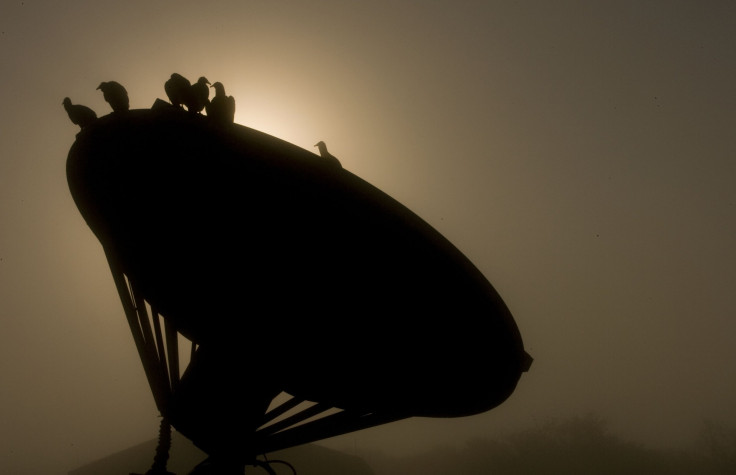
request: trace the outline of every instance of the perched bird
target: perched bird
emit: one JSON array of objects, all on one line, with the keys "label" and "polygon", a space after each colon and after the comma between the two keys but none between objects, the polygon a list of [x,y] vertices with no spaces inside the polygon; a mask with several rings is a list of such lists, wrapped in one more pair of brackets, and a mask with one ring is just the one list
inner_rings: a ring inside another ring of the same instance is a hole
[{"label": "perched bird", "polygon": [[95,112],[88,107],[81,105],[73,105],[69,97],[65,97],[62,103],[71,121],[82,129],[96,120],[97,116]]},{"label": "perched bird", "polygon": [[224,85],[220,82],[215,82],[211,87],[215,89],[215,95],[208,105],[206,107],[207,116],[218,123],[223,124],[231,124],[234,122],[235,104],[235,99],[231,96],[227,96],[225,90]]},{"label": "perched bird", "polygon": [[177,73],[172,73],[170,79],[166,81],[164,85],[165,91],[172,105],[176,107],[180,107],[186,103],[186,99],[190,92],[191,84],[189,80]]},{"label": "perched bird", "polygon": [[328,152],[325,142],[319,141],[315,146],[319,148],[320,153],[321,157],[328,160],[336,165],[336,166],[341,167],[341,164],[337,158]]},{"label": "perched bird", "polygon": [[209,86],[210,82],[204,77],[200,77],[197,82],[191,85],[185,101],[188,111],[195,113],[201,112],[209,102]]},{"label": "perched bird", "polygon": [[115,81],[101,82],[97,89],[102,91],[104,99],[110,104],[114,112],[129,111],[129,100],[127,91],[122,85]]}]

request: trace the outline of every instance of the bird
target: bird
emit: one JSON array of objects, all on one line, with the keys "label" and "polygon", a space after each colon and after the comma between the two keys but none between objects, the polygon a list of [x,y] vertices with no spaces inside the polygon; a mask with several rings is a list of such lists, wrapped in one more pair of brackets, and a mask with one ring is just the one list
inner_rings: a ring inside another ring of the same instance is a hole
[{"label": "bird", "polygon": [[164,86],[165,91],[172,105],[176,107],[180,107],[186,103],[186,97],[190,94],[191,84],[189,80],[177,73],[173,73],[165,83]]},{"label": "bird", "polygon": [[69,97],[65,97],[62,103],[71,121],[82,129],[89,125],[97,119],[96,113],[91,109],[83,105],[73,105]]},{"label": "bird", "polygon": [[224,85],[220,82],[215,82],[211,87],[215,89],[215,95],[208,105],[206,107],[206,115],[221,125],[234,123],[235,101],[232,96],[227,96],[225,90]]},{"label": "bird", "polygon": [[197,82],[190,86],[185,102],[188,111],[195,113],[200,113],[206,106],[209,102],[209,86],[210,82],[204,77],[200,77]]},{"label": "bird", "polygon": [[326,145],[324,141],[320,141],[314,146],[319,148],[321,158],[328,160],[338,167],[342,167],[340,161],[334,156],[328,152]]},{"label": "bird", "polygon": [[120,83],[113,81],[108,81],[106,82],[101,82],[97,89],[102,91],[104,99],[109,103],[113,110],[113,112],[129,111],[129,100],[127,91]]}]

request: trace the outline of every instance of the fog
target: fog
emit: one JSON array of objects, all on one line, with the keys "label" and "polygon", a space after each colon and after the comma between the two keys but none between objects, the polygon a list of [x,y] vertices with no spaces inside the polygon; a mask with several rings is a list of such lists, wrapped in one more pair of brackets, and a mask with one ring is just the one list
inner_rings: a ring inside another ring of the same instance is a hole
[{"label": "fog", "polygon": [[65,160],[79,128],[70,122],[60,102],[67,96],[103,115],[110,109],[96,88],[101,81],[116,80],[127,87],[133,108],[147,108],[164,95],[163,84],[172,72],[222,82],[237,102],[236,122],[276,136],[311,151],[320,139],[348,170],[393,196],[441,232],[471,259],[497,289],[513,313],[534,364],[507,402],[488,413],[460,419],[411,419],[324,441],[325,446],[398,455],[420,454],[437,444],[453,445],[536,427],[548,420],[596,413],[615,437],[662,450],[691,445],[707,420],[736,427],[736,273],[734,243],[736,239],[736,56],[736,5],[728,1],[482,2],[277,2],[130,2],[112,7],[103,2],[71,1],[56,5],[26,0],[0,7],[0,56],[3,66],[0,166],[0,472],[20,474],[65,473],[89,461],[155,437],[159,419],[101,248],[75,207],[66,184]]}]

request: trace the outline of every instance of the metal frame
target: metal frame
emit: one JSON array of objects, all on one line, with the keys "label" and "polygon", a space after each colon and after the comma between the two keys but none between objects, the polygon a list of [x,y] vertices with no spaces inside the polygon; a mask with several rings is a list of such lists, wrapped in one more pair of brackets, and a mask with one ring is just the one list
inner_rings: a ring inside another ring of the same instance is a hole
[{"label": "metal frame", "polygon": [[[157,407],[163,418],[162,433],[168,424],[168,417],[171,400],[175,398],[182,371],[187,368],[180,368],[178,333],[171,323],[137,293],[135,283],[128,278],[114,252],[104,249],[120,299],[150,387]],[[406,418],[406,415],[388,414],[344,410],[289,394],[290,398],[276,397],[263,417],[263,422],[254,435],[254,447],[243,447],[243,453],[248,457],[284,449]],[[192,342],[192,356],[198,346]],[[165,458],[163,467],[161,473],[165,473]],[[159,473],[153,469],[147,473]],[[282,399],[279,404],[275,399]]]}]

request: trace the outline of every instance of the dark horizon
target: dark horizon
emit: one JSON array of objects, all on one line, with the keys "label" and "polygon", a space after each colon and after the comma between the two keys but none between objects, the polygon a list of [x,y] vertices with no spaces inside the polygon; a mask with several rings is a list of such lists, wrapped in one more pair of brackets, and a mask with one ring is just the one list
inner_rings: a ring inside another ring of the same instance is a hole
[{"label": "dark horizon", "polygon": [[[270,454],[268,459],[288,461],[300,473],[306,475],[314,473],[397,475],[420,472],[429,475],[477,473],[481,470],[500,475],[578,473],[602,473],[622,475],[644,471],[649,475],[725,474],[736,470],[736,427],[726,427],[714,421],[704,421],[688,445],[675,449],[657,448],[627,440],[610,431],[608,422],[592,413],[564,419],[551,418],[520,430],[493,436],[478,436],[451,444],[430,444],[413,453],[403,454],[352,444],[345,440],[337,447],[325,448],[323,443],[308,444]],[[118,475],[122,469],[144,471],[150,466],[150,459],[157,441],[151,440],[86,463],[72,470],[69,475]],[[207,457],[184,437],[174,431],[172,449],[168,469],[175,473],[185,473]]]}]

